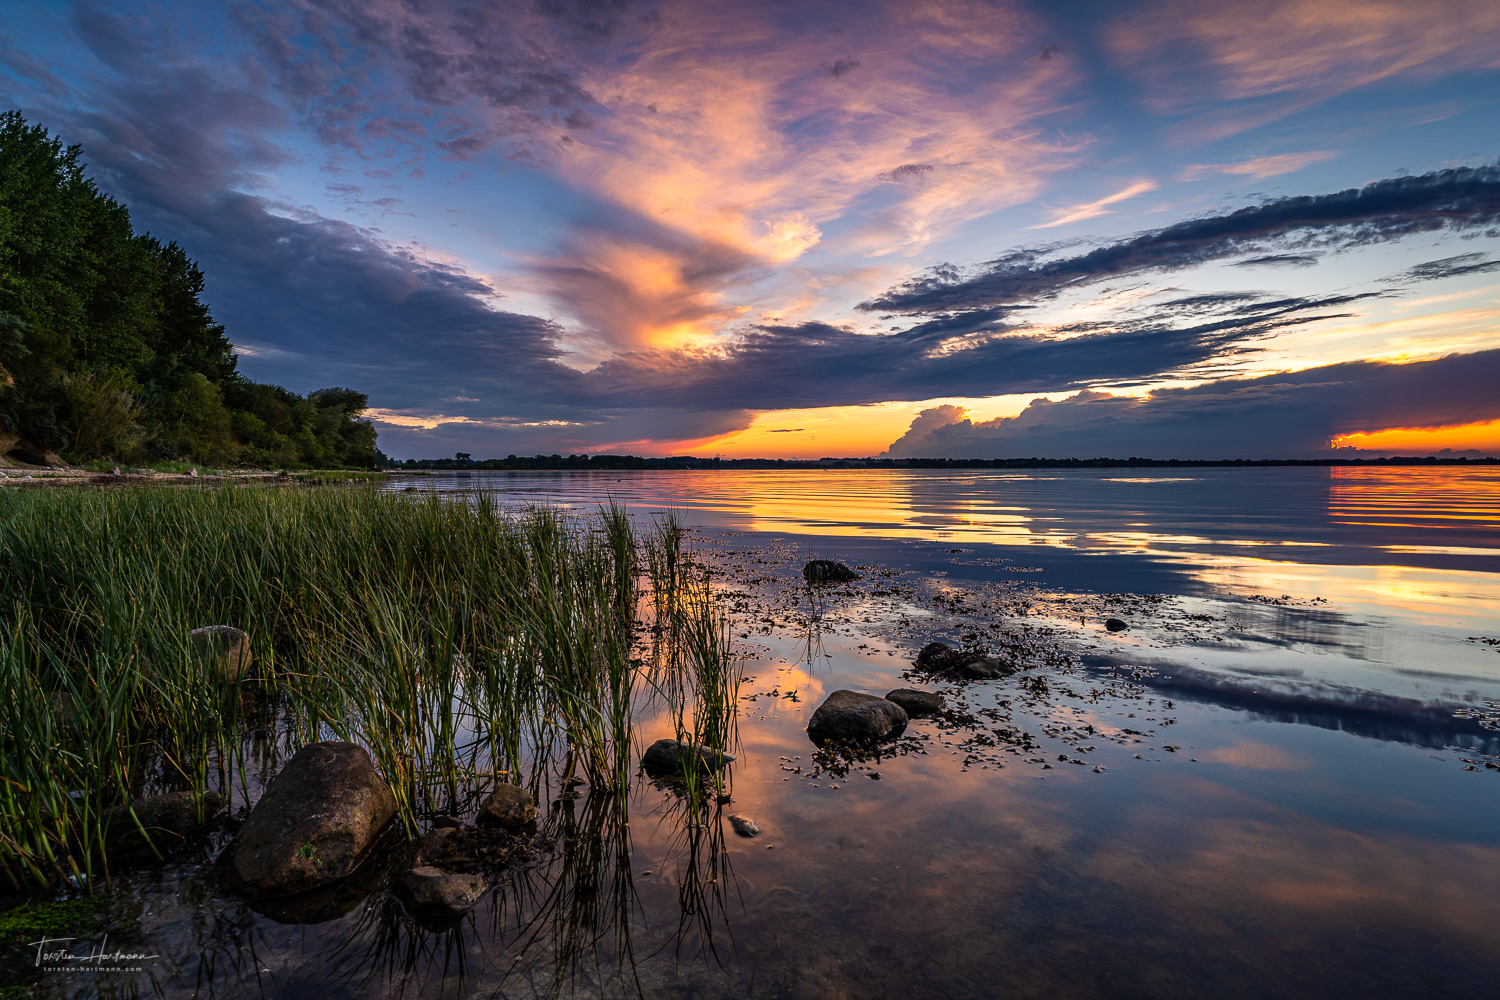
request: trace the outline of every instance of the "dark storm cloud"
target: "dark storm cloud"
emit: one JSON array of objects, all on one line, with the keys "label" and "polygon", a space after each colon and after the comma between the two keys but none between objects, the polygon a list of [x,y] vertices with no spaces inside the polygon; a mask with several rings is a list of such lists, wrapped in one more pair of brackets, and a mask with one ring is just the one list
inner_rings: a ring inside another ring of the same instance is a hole
[{"label": "dark storm cloud", "polygon": [[590,397],[615,403],[637,397],[683,407],[707,407],[714,402],[751,409],[798,408],[952,396],[985,396],[1106,384],[1125,385],[1161,378],[1162,374],[1234,355],[1272,332],[1345,313],[1339,310],[1359,296],[1271,300],[1257,306],[1233,295],[1217,309],[1204,304],[1194,315],[1198,321],[1177,325],[1169,317],[1148,315],[1133,321],[1073,326],[1044,334],[1010,327],[994,318],[1004,311],[990,311],[988,322],[974,323],[972,313],[948,317],[889,334],[871,335],[825,324],[757,327],[719,350],[683,352],[629,352],[610,358],[587,376]]},{"label": "dark storm cloud", "polygon": [[1189,220],[1070,256],[1048,260],[1044,250],[1022,250],[991,261],[973,276],[963,277],[950,268],[932,270],[860,305],[863,310],[911,314],[970,309],[1046,298],[1087,283],[1120,276],[1175,270],[1249,253],[1263,255],[1277,248],[1345,249],[1438,230],[1469,231],[1500,227],[1500,163],[1376,181],[1361,188],[1325,195],[1288,197],[1226,214]]},{"label": "dark storm cloud", "polygon": [[1139,399],[1083,391],[1061,401],[1035,400],[1019,415],[975,424],[957,406],[925,410],[887,453],[897,457],[1012,457],[1291,458],[1333,455],[1329,441],[1338,435],[1396,427],[1448,426],[1500,418],[1500,394],[1493,389],[1500,376],[1500,349],[1406,364],[1354,362],[1248,379],[1224,379],[1189,388],[1159,390]]}]

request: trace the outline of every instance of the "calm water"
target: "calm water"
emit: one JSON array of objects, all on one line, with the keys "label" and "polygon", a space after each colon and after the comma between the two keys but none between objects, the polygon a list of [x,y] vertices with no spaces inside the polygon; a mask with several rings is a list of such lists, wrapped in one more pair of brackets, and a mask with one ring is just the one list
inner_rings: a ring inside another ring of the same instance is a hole
[{"label": "calm water", "polygon": [[[45,980],[48,995],[286,996],[1059,997],[1500,997],[1500,768],[1500,643],[1500,586],[1500,469],[1437,469],[1208,469],[1166,474],[1077,471],[991,474],[868,471],[501,474],[396,479],[386,489],[497,491],[507,503],[590,508],[612,498],[644,519],[668,509],[694,528],[694,544],[719,565],[748,672],[731,810],[754,816],[766,832],[755,840],[688,824],[672,795],[641,781],[625,828],[592,798],[543,807],[561,845],[556,861],[513,879],[455,930],[418,927],[378,891],[352,895],[315,916],[259,911],[220,892],[190,859],[129,882],[130,912],[158,960],[135,978]],[[879,761],[820,756],[803,727],[827,691],[899,688],[913,652],[930,639],[1024,644],[1064,654],[1013,679],[943,689],[969,725],[917,721]],[[799,566],[815,556],[858,564],[866,579],[819,600],[800,587]],[[1131,622],[1124,633],[1103,630],[1108,614]]]}]

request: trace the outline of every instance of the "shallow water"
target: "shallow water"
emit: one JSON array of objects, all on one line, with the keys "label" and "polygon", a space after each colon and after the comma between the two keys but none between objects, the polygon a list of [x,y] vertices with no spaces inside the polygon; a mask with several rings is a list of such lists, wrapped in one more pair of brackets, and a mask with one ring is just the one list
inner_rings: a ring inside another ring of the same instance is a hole
[{"label": "shallow water", "polygon": [[[1424,469],[1198,469],[1166,473],[1074,470],[994,473],[887,471],[532,473],[395,478],[385,489],[497,492],[505,502],[590,508],[612,498],[643,519],[669,509],[694,528],[693,543],[718,566],[748,673],[731,803],[706,825],[692,825],[672,793],[640,780],[625,806],[595,796],[544,804],[543,830],[555,843],[545,861],[517,873],[456,928],[427,928],[406,918],[377,881],[325,902],[321,913],[262,912],[220,890],[203,866],[222,841],[123,880],[114,904],[155,957],[138,973],[49,975],[41,995],[287,996],[1080,997],[1500,996],[1500,766],[1500,643],[1500,579],[1500,469]],[[916,722],[875,761],[822,753],[806,736],[806,718],[828,692],[845,687],[879,693],[908,685],[944,691],[954,715]],[[901,676],[929,639],[1028,648],[1037,664],[1016,677],[961,686]],[[865,573],[858,583],[815,596],[797,574],[807,558],[841,558]],[[765,832],[750,840],[728,831],[728,813],[752,815]],[[1102,628],[1111,614],[1131,623],[1123,633]]]}]

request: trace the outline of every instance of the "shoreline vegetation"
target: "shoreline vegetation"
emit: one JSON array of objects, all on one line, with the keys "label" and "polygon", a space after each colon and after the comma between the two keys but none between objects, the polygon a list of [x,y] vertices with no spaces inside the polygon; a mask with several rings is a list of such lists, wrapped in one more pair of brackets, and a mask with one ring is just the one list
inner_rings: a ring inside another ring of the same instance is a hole
[{"label": "shoreline vegetation", "polygon": [[215,321],[204,301],[205,275],[180,246],[134,230],[127,208],[99,190],[81,162],[82,152],[12,111],[0,114],[0,469],[107,461],[143,465],[171,461],[280,468],[347,466],[369,469],[380,457],[374,425],[361,417],[367,406],[366,394],[341,386],[302,394],[245,378],[224,326]]},{"label": "shoreline vegetation", "polygon": [[[548,784],[586,783],[623,813],[641,752],[640,722],[673,731],[682,745],[731,758],[740,680],[724,613],[675,521],[664,516],[641,530],[615,505],[586,518],[536,507],[513,517],[486,496],[455,501],[355,490],[125,488],[82,491],[0,491],[0,836],[0,883],[11,892],[92,891],[110,881],[122,832],[158,856],[182,839],[156,829],[145,807],[175,793],[206,821],[223,807],[244,812],[295,751],[330,739],[366,749],[395,800],[395,828],[413,841],[432,816],[464,812],[482,794],[511,783],[536,794]],[[704,808],[725,790],[726,775],[685,766],[677,786],[689,810]],[[249,636],[244,651],[195,642],[195,631],[238,635]]]}]

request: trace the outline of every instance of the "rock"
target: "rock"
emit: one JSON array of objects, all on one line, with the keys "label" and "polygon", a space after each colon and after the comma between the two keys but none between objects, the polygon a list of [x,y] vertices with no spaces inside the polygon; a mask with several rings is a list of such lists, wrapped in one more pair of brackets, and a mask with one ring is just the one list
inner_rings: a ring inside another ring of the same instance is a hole
[{"label": "rock", "polygon": [[912,689],[897,689],[885,694],[886,700],[893,702],[901,707],[909,717],[916,717],[935,714],[942,710],[943,704],[941,696],[936,693]]},{"label": "rock", "polygon": [[187,476],[192,477],[198,477],[199,474],[196,468],[190,467],[186,474]]},{"label": "rock", "polygon": [[1124,630],[1129,627],[1128,623],[1120,619],[1111,617],[1106,619],[1104,624],[1107,630],[1111,632],[1116,632]]},{"label": "rock", "polygon": [[699,773],[709,773],[736,759],[733,755],[707,747],[671,739],[661,739],[652,744],[642,755],[641,766],[650,775],[680,775],[685,773],[685,762],[697,759]]},{"label": "rock", "polygon": [[976,653],[962,656],[956,665],[950,669],[950,673],[971,680],[995,679],[1015,673],[1019,668],[1011,662],[994,657]]},{"label": "rock", "polygon": [[468,874],[451,874],[429,866],[412,868],[398,875],[393,883],[396,894],[413,913],[436,915],[458,915],[470,909],[482,898],[488,887],[480,876]]},{"label": "rock", "polygon": [[947,644],[940,642],[931,642],[922,648],[917,655],[915,662],[918,667],[931,672],[940,672],[948,669],[957,664],[960,658],[960,654]]},{"label": "rock", "polygon": [[933,642],[924,647],[916,656],[916,665],[921,669],[930,673],[945,674],[968,680],[991,679],[1006,676],[1017,671],[1018,667],[1008,661],[974,652],[960,652],[940,642]]},{"label": "rock", "polygon": [[741,837],[752,838],[759,835],[762,831],[757,822],[751,818],[741,815],[730,815],[728,818],[735,833]]},{"label": "rock", "polygon": [[805,565],[802,572],[804,577],[808,583],[813,584],[840,583],[860,579],[860,575],[848,567],[841,563],[829,560],[812,560]]},{"label": "rock", "polygon": [[136,799],[128,806],[120,805],[109,808],[102,817],[110,840],[129,846],[133,844],[145,845],[141,832],[142,826],[156,848],[171,848],[204,826],[226,806],[225,800],[219,793],[210,790],[199,794],[189,789]]},{"label": "rock", "polygon": [[438,827],[429,831],[418,839],[414,847],[414,854],[418,865],[424,864],[437,860],[445,854],[449,840],[456,834],[458,827]]},{"label": "rock", "polygon": [[432,817],[431,822],[433,827],[438,828],[448,828],[459,827],[463,825],[462,820],[455,816],[443,814],[439,814]]},{"label": "rock", "polygon": [[499,784],[481,804],[475,821],[480,824],[500,826],[507,829],[516,829],[535,819],[536,813],[536,804],[530,793],[520,787],[509,784]]},{"label": "rock", "polygon": [[362,747],[345,742],[323,742],[307,745],[273,779],[228,848],[230,886],[251,898],[294,894],[343,878],[353,872],[396,810],[395,799]]},{"label": "rock", "polygon": [[110,469],[109,474],[110,476],[117,477],[123,475],[119,466],[115,466]]},{"label": "rock", "polygon": [[211,660],[225,683],[235,683],[249,674],[253,659],[250,647],[250,638],[246,632],[230,626],[208,626],[191,631],[188,636],[190,647],[195,655]]},{"label": "rock", "polygon": [[807,727],[810,734],[841,739],[866,739],[883,737],[893,730],[903,727],[908,720],[907,713],[896,703],[872,695],[846,690],[835,690],[815,711]]}]

